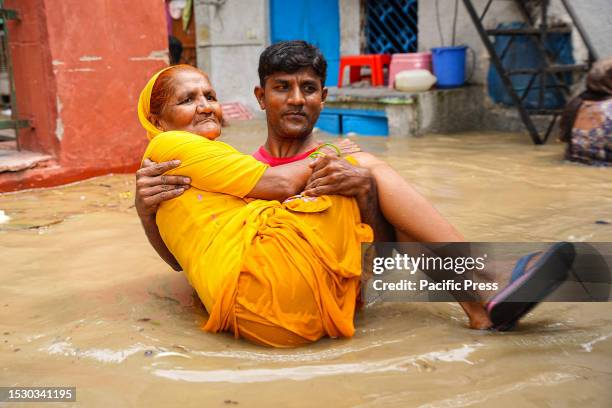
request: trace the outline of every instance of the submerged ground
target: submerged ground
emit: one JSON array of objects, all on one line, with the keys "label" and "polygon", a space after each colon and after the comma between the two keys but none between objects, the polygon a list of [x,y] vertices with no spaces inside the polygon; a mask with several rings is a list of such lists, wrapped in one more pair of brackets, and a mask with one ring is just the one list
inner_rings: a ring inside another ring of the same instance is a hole
[{"label": "submerged ground", "polygon": [[[348,340],[324,340],[312,346],[291,350],[275,350],[256,347],[227,335],[210,335],[198,329],[206,316],[182,274],[171,271],[149,247],[133,207],[133,174],[102,177],[59,188],[0,195],[0,208],[12,219],[0,225],[1,280],[0,291],[0,386],[77,386],[77,401],[84,406],[280,406],[295,407],[328,404],[335,406],[415,406],[438,407],[479,406],[608,406],[612,398],[612,304],[546,303],[535,310],[515,332],[493,333],[470,331],[461,311],[455,304],[377,303],[358,314],[356,337]],[[526,135],[500,134],[463,134],[450,136],[434,135],[410,140],[359,138],[364,148],[386,159],[438,207],[471,241],[612,241],[612,170],[572,164],[562,161],[562,145],[531,146]],[[262,122],[245,122],[226,129],[226,140],[245,152],[252,152],[264,139]]]}]

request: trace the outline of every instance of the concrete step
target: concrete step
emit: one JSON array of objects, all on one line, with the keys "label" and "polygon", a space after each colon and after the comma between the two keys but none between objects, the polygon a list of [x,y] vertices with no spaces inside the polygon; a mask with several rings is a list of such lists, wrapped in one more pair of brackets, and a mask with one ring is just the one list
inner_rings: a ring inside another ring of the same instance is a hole
[{"label": "concrete step", "polygon": [[[525,133],[526,129],[517,109],[514,107],[510,107],[502,105],[492,105],[489,101],[486,105],[486,112],[483,116],[483,127],[486,129],[505,132],[514,132]],[[553,111],[548,109],[545,113],[542,109],[541,116],[532,111],[530,118],[539,132],[545,132],[552,118],[550,115]],[[553,140],[557,132],[554,129],[552,136]],[[561,113],[560,109],[554,113]]]},{"label": "concrete step", "polygon": [[52,156],[40,153],[25,151],[18,151],[14,149],[0,149],[0,173],[7,172],[16,172],[36,167],[39,163],[52,160]]},{"label": "concrete step", "polygon": [[469,85],[458,88],[448,89],[433,89],[423,92],[402,92],[385,87],[347,88],[336,88],[330,87],[325,107],[336,109],[359,109],[372,110],[384,112],[388,120],[389,136],[395,137],[418,136],[428,133],[449,133],[467,131],[481,128],[483,112],[484,88],[480,86]]}]

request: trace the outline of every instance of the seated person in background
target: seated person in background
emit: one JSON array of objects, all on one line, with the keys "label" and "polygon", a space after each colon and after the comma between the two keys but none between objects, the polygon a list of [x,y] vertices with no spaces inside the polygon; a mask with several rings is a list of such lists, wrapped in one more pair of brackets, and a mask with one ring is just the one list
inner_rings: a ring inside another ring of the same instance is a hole
[{"label": "seated person in background", "polygon": [[567,142],[566,159],[593,165],[612,166],[612,56],[594,64],[587,77],[586,90],[568,103],[562,115],[560,125],[560,141]]}]

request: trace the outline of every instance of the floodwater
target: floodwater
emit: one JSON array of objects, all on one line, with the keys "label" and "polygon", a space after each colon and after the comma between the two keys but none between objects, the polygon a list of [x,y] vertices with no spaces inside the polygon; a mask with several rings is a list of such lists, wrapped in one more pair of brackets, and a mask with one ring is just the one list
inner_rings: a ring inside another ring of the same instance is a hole
[{"label": "floodwater", "polygon": [[[462,311],[455,304],[379,303],[366,308],[356,319],[356,334],[353,339],[327,340],[291,351],[262,348],[226,335],[207,334],[198,327],[207,318],[182,274],[170,270],[148,245],[133,207],[133,175],[116,175],[97,178],[69,186],[0,196],[0,208],[11,219],[0,225],[1,272],[0,299],[0,386],[77,386],[77,402],[83,406],[277,406],[296,407],[317,405],[370,407],[557,406],[609,406],[612,399],[612,304],[542,304],[513,332],[493,333],[468,330]],[[471,241],[612,241],[612,208],[612,170],[563,162],[561,144],[533,147],[525,135],[501,134],[463,134],[459,135],[431,135],[418,139],[388,141],[382,138],[358,138],[364,148],[384,158],[436,205]],[[251,152],[263,141],[263,122],[235,124],[225,130],[227,141],[246,152]]]}]

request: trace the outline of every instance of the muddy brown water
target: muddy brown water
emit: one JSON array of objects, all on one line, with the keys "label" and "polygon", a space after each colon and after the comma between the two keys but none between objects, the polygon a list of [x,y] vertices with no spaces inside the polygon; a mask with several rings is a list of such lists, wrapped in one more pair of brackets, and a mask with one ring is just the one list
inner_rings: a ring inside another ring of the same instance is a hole
[{"label": "muddy brown water", "polygon": [[[111,175],[57,188],[0,195],[0,207],[11,219],[0,225],[0,278],[0,386],[76,386],[78,406],[310,406],[318,404],[365,407],[382,406],[458,407],[467,406],[609,406],[612,399],[612,304],[551,303],[539,306],[514,332],[492,333],[469,330],[462,312],[456,304],[377,303],[358,314],[354,339],[326,340],[293,351],[262,348],[228,336],[203,333],[198,326],[207,318],[183,275],[169,269],[148,245],[133,207],[133,175]],[[433,135],[411,140],[358,139],[364,148],[386,159],[436,205],[471,241],[612,241],[612,220],[612,170],[563,162],[561,144],[533,147],[525,135],[489,134]],[[225,130],[225,140],[246,152],[252,152],[264,138],[262,121],[237,124]]]}]

